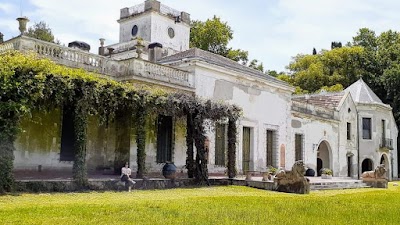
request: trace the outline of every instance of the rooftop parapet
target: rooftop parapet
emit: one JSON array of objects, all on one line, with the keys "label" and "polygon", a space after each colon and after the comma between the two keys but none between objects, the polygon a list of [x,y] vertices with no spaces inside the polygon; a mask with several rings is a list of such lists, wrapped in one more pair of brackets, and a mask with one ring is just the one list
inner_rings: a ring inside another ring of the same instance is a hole
[{"label": "rooftop parapet", "polygon": [[178,22],[183,22],[187,24],[190,24],[190,14],[183,12],[177,10],[160,3],[159,1],[153,0],[148,0],[144,2],[144,3],[130,7],[122,8],[120,11],[120,19],[124,19],[127,18],[141,14],[145,12],[152,11],[157,12],[163,15],[168,16],[175,19]]},{"label": "rooftop parapet", "polygon": [[80,50],[71,48],[25,36],[19,36],[0,44],[0,54],[12,50],[17,50],[23,52],[34,52],[41,56],[48,58],[59,64],[74,68],[81,68],[91,72],[98,73],[118,81],[126,81],[137,80],[144,82],[162,85],[172,87],[189,91],[193,91],[194,85],[194,80],[193,75],[188,72],[171,67],[150,62],[142,59],[132,58],[125,60],[116,60],[110,57],[103,56]]}]

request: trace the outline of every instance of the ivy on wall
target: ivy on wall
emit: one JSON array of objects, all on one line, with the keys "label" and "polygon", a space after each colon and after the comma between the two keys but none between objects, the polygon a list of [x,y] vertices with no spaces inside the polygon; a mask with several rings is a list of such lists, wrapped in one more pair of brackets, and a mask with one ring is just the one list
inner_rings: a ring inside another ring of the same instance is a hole
[{"label": "ivy on wall", "polygon": [[145,130],[146,124],[146,112],[144,107],[139,107],[136,113],[136,118],[135,116],[136,122],[136,132],[137,152],[137,162],[138,166],[137,173],[137,178],[143,178],[146,172],[145,162],[146,156],[145,148],[146,142],[146,128]]},{"label": "ivy on wall", "polygon": [[235,120],[240,116],[241,110],[236,106],[204,100],[186,93],[170,93],[157,89],[136,88],[131,85],[117,82],[103,78],[96,74],[79,69],[73,69],[58,65],[46,59],[41,59],[33,54],[25,55],[16,51],[12,51],[1,55],[0,62],[0,192],[10,191],[13,184],[13,177],[12,173],[14,142],[19,129],[19,121],[22,116],[35,109],[45,109],[60,108],[64,105],[68,105],[74,109],[75,144],[74,142],[75,158],[73,169],[73,178],[78,185],[84,187],[87,183],[86,162],[86,149],[87,121],[89,115],[99,115],[101,120],[106,122],[115,118],[115,112],[124,109],[130,109],[125,112],[132,115],[137,121],[138,168],[138,177],[142,177],[145,172],[145,149],[146,137],[145,130],[146,112],[155,112],[161,114],[181,117],[192,114],[187,130],[189,135],[187,139],[188,146],[192,143],[189,136],[192,135],[197,150],[196,161],[195,165],[190,157],[193,152],[193,144],[188,149],[188,168],[191,168],[191,172],[198,171],[194,174],[198,180],[204,180],[208,175],[204,149],[205,132],[203,125],[204,119],[215,121],[227,118]]},{"label": "ivy on wall", "polygon": [[236,145],[237,131],[236,122],[237,118],[233,117],[229,119],[228,126],[228,162],[227,166],[228,172],[228,176],[229,178],[233,178],[235,177],[237,173],[236,168]]}]

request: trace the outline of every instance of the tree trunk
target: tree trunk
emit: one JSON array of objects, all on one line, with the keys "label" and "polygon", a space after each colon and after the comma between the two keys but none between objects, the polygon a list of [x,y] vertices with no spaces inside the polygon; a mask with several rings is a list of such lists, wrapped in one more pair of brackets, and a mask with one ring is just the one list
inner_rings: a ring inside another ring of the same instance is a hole
[{"label": "tree trunk", "polygon": [[86,149],[87,133],[88,109],[86,104],[83,100],[82,103],[78,101],[73,110],[74,114],[74,128],[75,132],[74,137],[74,144],[75,158],[73,166],[73,178],[75,182],[79,188],[86,188],[88,185],[87,171],[86,164]]},{"label": "tree trunk", "polygon": [[146,131],[145,127],[146,123],[146,119],[145,112],[144,108],[139,108],[136,114],[137,123],[136,128],[136,132],[137,152],[137,163],[138,167],[137,174],[136,178],[143,178],[145,174],[146,168],[145,162],[146,156],[145,148],[146,140]]},{"label": "tree trunk", "polygon": [[201,116],[197,116],[194,121],[194,135],[196,150],[196,165],[195,163],[196,168],[195,177],[199,184],[205,184],[205,183],[209,184],[208,179],[208,172],[207,163],[208,165],[207,159],[205,153],[205,138],[206,140],[205,133],[203,124],[204,120]]},{"label": "tree trunk", "polygon": [[231,119],[229,119],[228,128],[228,162],[227,166],[228,172],[228,177],[230,178],[234,178],[236,175],[236,133],[237,135],[236,121]]},{"label": "tree trunk", "polygon": [[194,128],[193,121],[193,115],[189,113],[188,115],[187,113],[187,132],[186,136],[187,152],[186,167],[188,171],[188,176],[189,178],[193,178],[195,173],[194,156],[194,149],[193,132]]}]

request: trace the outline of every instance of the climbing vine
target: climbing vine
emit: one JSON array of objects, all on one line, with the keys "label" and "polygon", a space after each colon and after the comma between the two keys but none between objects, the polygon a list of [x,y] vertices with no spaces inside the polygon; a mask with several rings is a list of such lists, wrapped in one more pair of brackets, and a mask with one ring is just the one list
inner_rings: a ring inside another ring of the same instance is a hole
[{"label": "climbing vine", "polygon": [[146,128],[145,130],[146,122],[146,113],[144,108],[143,107],[139,107],[136,113],[136,115],[135,119],[137,120],[136,125],[136,132],[137,152],[137,162],[138,166],[137,173],[137,178],[143,178],[146,170],[145,164],[146,154],[145,150],[146,138]]},{"label": "climbing vine", "polygon": [[193,129],[194,131],[193,122],[193,115],[190,113],[188,113],[187,116],[187,127],[186,142],[187,150],[186,155],[187,153],[186,162],[186,167],[188,172],[188,176],[189,178],[193,178],[195,174],[194,154],[194,150],[193,145],[194,143],[193,138],[194,140]]},{"label": "climbing vine", "polygon": [[[137,123],[136,131],[138,150],[138,177],[143,176],[145,169],[145,149],[146,137],[145,130],[146,112],[151,112],[180,117],[192,114],[191,122],[188,126],[188,166],[192,172],[196,171],[196,178],[203,179],[208,176],[207,163],[204,152],[204,144],[205,134],[203,122],[209,120],[215,121],[226,118],[231,118],[235,120],[240,117],[241,110],[236,106],[204,100],[186,93],[170,93],[157,89],[136,88],[132,85],[117,82],[103,78],[96,74],[79,69],[73,69],[58,65],[46,59],[41,59],[33,54],[24,55],[18,52],[13,51],[1,55],[0,62],[0,192],[10,191],[13,184],[13,154],[14,148],[13,144],[19,131],[19,121],[21,117],[36,109],[50,110],[54,108],[62,108],[65,104],[73,108],[75,136],[74,148],[75,152],[75,159],[73,169],[73,178],[78,185],[83,187],[87,185],[86,158],[87,119],[89,115],[99,115],[103,123],[115,119],[115,112],[121,111],[135,116]],[[193,166],[193,139],[197,150],[196,162]]]},{"label": "climbing vine", "polygon": [[236,118],[230,118],[228,124],[228,165],[227,163],[228,176],[229,178],[233,178],[235,177],[237,172],[236,169],[236,141],[237,135]]}]

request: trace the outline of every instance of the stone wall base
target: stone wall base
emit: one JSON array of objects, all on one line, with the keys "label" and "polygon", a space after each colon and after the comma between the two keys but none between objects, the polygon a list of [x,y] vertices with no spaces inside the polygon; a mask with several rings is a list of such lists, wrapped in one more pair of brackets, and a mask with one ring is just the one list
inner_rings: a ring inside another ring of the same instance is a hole
[{"label": "stone wall base", "polygon": [[388,186],[388,181],[387,179],[383,179],[367,178],[363,178],[363,183],[364,183],[369,186],[373,188],[386,188],[387,190]]}]

